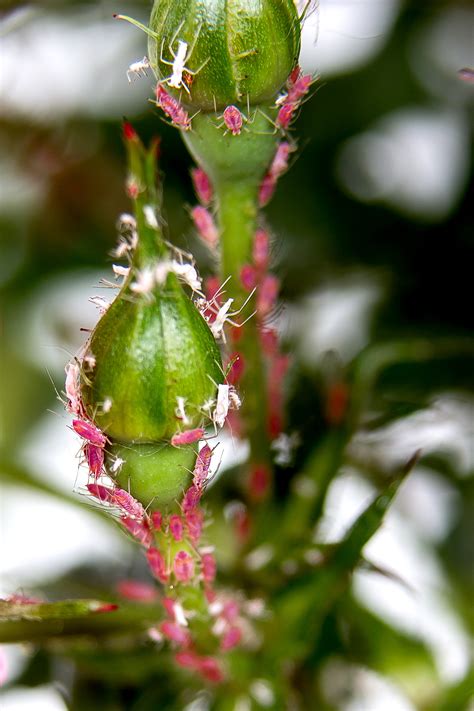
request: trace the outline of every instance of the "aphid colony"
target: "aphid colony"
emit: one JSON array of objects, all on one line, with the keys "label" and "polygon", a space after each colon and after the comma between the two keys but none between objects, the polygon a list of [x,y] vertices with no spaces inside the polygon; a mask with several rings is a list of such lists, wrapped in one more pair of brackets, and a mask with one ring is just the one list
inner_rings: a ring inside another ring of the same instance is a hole
[{"label": "aphid colony", "polygon": [[[191,97],[191,87],[195,76],[207,65],[209,58],[194,70],[190,69],[187,64],[191,57],[198,37],[198,32],[191,47],[183,40],[178,38],[181,26],[176,31],[168,47],[172,62],[163,57],[163,42],[161,47],[160,58],[161,63],[171,67],[171,75],[158,81],[156,88],[156,103],[176,127],[186,131],[191,129],[191,119],[179,99],[174,98],[165,88],[165,86],[175,90],[183,90]],[[309,91],[314,81],[314,77],[310,74],[302,75],[300,68],[297,64],[289,75],[286,85],[286,90],[276,99],[275,106],[278,110],[275,121],[269,119],[276,129],[286,131],[294,119],[296,112],[302,101]],[[236,105],[228,105],[219,117],[220,123],[216,124],[217,128],[225,127],[224,135],[228,133],[234,136],[240,135],[244,122],[249,120]],[[127,70],[128,81],[145,76],[152,67],[146,55],[142,60],[132,63]],[[145,27],[134,21],[142,29],[149,32]],[[122,16],[115,16],[121,19],[129,19]],[[177,45],[176,52],[173,48]]]}]

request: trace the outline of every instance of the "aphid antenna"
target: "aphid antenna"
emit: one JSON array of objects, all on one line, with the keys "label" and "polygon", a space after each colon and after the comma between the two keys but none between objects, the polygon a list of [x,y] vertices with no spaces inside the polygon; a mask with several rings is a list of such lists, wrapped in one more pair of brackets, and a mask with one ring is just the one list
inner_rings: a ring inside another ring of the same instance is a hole
[{"label": "aphid antenna", "polygon": [[220,286],[218,290],[215,293],[210,301],[214,300],[217,297],[222,295],[226,292],[224,288],[229,281],[233,278],[229,275]]},{"label": "aphid antenna", "polygon": [[[67,404],[67,399],[64,392],[63,396],[57,389],[53,379],[50,372],[48,368],[46,367],[45,369],[48,377],[54,390],[56,395],[56,399],[63,404],[65,408]],[[50,412],[52,412],[51,413],[59,416],[59,414],[52,410],[46,410]]]},{"label": "aphid antenna", "polygon": [[225,372],[224,370],[217,360],[214,361],[223,375],[225,382],[227,379],[227,377],[234,364],[239,360],[240,357],[237,353],[229,362],[226,367]]}]

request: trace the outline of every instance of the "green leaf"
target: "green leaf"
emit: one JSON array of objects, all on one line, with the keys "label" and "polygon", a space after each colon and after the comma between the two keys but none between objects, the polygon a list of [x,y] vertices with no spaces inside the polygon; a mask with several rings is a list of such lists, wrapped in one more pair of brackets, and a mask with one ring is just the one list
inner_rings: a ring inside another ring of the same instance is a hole
[{"label": "green leaf", "polygon": [[127,632],[140,633],[158,622],[162,616],[162,605],[118,605],[106,601],[92,600],[67,600],[59,602],[30,604],[21,602],[1,600],[0,605],[0,643],[29,642],[45,642],[51,638],[77,636],[88,636],[99,637],[105,635],[113,635]]},{"label": "green leaf", "polygon": [[276,599],[274,621],[285,620],[285,626],[293,631],[293,648],[289,650],[289,641],[285,636],[283,648],[279,642],[279,621],[272,632],[277,632],[276,639],[269,644],[270,649],[273,643],[275,652],[286,656],[293,655],[298,658],[304,656],[317,645],[324,619],[335,602],[345,591],[350,583],[350,575],[361,559],[363,548],[381,526],[385,515],[406,475],[418,461],[419,453],[416,453],[389,486],[372,501],[357,519],[339,544],[330,549],[324,565],[285,588]]}]

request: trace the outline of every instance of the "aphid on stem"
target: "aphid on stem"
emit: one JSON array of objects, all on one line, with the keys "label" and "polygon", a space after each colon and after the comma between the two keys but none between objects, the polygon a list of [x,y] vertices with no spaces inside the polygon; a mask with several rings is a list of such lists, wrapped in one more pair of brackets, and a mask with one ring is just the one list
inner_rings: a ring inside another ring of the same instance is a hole
[{"label": "aphid on stem", "polygon": [[177,447],[192,444],[203,438],[204,432],[204,428],[194,428],[196,429],[186,430],[176,434],[172,436],[171,441],[171,445]]},{"label": "aphid on stem", "polygon": [[202,240],[211,248],[215,248],[219,241],[219,233],[211,213],[204,207],[200,205],[192,208],[190,213],[197,231]]},{"label": "aphid on stem", "polygon": [[73,419],[72,425],[75,432],[81,437],[94,445],[101,447],[105,447],[107,440],[106,436],[94,425],[92,423],[81,420]]},{"label": "aphid on stem", "polygon": [[180,102],[171,96],[164,88],[161,83],[158,83],[156,89],[156,96],[157,104],[170,119],[175,126],[184,130],[191,130],[191,123],[187,111],[181,106]]},{"label": "aphid on stem", "polygon": [[241,111],[237,107],[233,105],[228,105],[225,109],[221,117],[218,117],[223,119],[223,123],[219,124],[219,128],[225,125],[226,129],[224,135],[229,132],[235,136],[240,134],[242,129],[244,117]]}]

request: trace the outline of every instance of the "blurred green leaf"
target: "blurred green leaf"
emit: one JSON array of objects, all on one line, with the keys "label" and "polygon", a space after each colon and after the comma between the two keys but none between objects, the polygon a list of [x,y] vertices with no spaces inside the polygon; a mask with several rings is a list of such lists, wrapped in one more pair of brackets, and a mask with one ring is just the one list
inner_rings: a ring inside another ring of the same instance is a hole
[{"label": "blurred green leaf", "polygon": [[162,605],[125,604],[118,606],[107,601],[87,600],[67,600],[61,602],[32,604],[4,601],[0,601],[0,642],[33,642],[44,643],[53,638],[84,636],[98,637],[129,632],[138,635],[152,625],[156,624],[162,617]]}]

